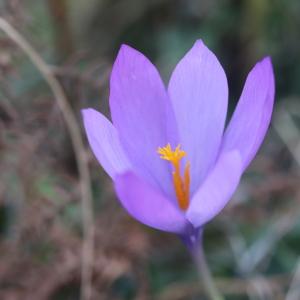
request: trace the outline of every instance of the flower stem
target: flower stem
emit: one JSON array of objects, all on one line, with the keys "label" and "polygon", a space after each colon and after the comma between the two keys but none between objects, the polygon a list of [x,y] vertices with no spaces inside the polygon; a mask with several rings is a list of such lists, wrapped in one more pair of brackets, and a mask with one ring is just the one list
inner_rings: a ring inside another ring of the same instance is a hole
[{"label": "flower stem", "polygon": [[197,272],[200,279],[203,283],[203,286],[207,296],[209,300],[225,300],[225,299],[220,293],[215,286],[213,278],[212,278],[210,270],[207,264],[204,252],[202,243],[202,239],[200,239],[200,242],[196,244],[190,249],[191,251],[194,262],[197,269]]}]

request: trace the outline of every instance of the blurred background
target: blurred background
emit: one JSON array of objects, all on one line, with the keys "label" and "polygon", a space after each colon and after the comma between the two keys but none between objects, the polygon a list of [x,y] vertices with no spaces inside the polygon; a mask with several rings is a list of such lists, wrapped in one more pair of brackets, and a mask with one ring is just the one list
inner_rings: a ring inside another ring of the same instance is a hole
[{"label": "blurred background", "polygon": [[[80,109],[87,107],[94,107],[109,116],[108,105],[109,73],[120,44],[126,43],[140,50],[156,64],[166,83],[177,62],[199,37],[216,53],[228,76],[230,92],[230,112],[234,109],[248,72],[256,62],[266,55],[272,56],[276,79],[276,104],[271,126],[262,148],[244,176],[238,190],[225,210],[207,226],[204,236],[204,244],[209,265],[214,276],[216,284],[226,299],[277,299],[300,300],[300,197],[299,173],[300,155],[300,0],[148,0],[0,0],[0,15],[13,25],[39,53],[47,63],[50,71],[60,82],[75,115],[88,153],[88,161],[91,178],[94,220],[89,218],[89,222],[94,224],[94,254],[91,265],[91,299],[206,299],[188,253],[176,236],[156,231],[139,224],[125,213],[116,199],[111,182],[89,150],[83,130]],[[82,201],[79,176],[74,149],[64,117],[45,79],[20,48],[1,30],[0,35],[0,300],[66,300],[80,299],[82,266],[81,262],[82,246],[86,233],[82,221]]]}]

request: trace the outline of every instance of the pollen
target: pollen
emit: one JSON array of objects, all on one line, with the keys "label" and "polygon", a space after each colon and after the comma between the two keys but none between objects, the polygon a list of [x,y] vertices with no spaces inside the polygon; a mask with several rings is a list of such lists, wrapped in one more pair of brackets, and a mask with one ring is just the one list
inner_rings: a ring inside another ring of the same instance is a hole
[{"label": "pollen", "polygon": [[157,151],[160,156],[160,158],[168,161],[172,164],[173,168],[172,177],[173,175],[173,184],[179,207],[183,210],[187,209],[189,204],[190,176],[190,166],[189,162],[185,165],[184,169],[183,176],[182,176],[180,168],[180,162],[182,158],[186,156],[186,152],[182,150],[179,144],[173,151],[170,144],[168,144],[164,147],[159,147]]}]

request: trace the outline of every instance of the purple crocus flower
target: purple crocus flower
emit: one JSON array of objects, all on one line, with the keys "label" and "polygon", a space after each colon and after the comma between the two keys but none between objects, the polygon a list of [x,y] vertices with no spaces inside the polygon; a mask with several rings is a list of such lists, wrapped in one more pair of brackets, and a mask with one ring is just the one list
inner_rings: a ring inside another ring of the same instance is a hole
[{"label": "purple crocus flower", "polygon": [[221,211],[228,202],[236,189],[242,174],[254,157],[265,136],[271,117],[274,99],[274,78],[271,61],[268,57],[257,63],[248,76],[237,107],[226,129],[224,131],[228,101],[228,88],[226,76],[222,67],[214,54],[199,40],[181,60],[173,71],[167,90],[164,85],[157,70],[147,58],[136,50],[126,45],[122,46],[114,64],[110,80],[110,106],[112,123],[100,113],[90,108],[83,110],[84,125],[90,145],[97,159],[114,182],[117,195],[124,208],[135,218],[141,222],[154,228],[179,234],[189,245],[196,241],[201,228]]}]

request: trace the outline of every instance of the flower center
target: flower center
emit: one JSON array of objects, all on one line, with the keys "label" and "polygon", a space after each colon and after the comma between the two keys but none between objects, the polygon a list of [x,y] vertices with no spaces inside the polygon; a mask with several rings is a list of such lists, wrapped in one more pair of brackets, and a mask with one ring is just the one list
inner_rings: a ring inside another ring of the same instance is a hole
[{"label": "flower center", "polygon": [[190,181],[190,163],[188,162],[185,166],[184,170],[184,174],[182,177],[180,170],[180,160],[186,156],[186,152],[180,149],[180,145],[178,145],[173,151],[170,144],[167,144],[164,148],[159,147],[157,151],[160,156],[160,158],[168,161],[172,164],[173,168],[173,182],[176,195],[179,206],[182,210],[187,210],[189,203]]}]

